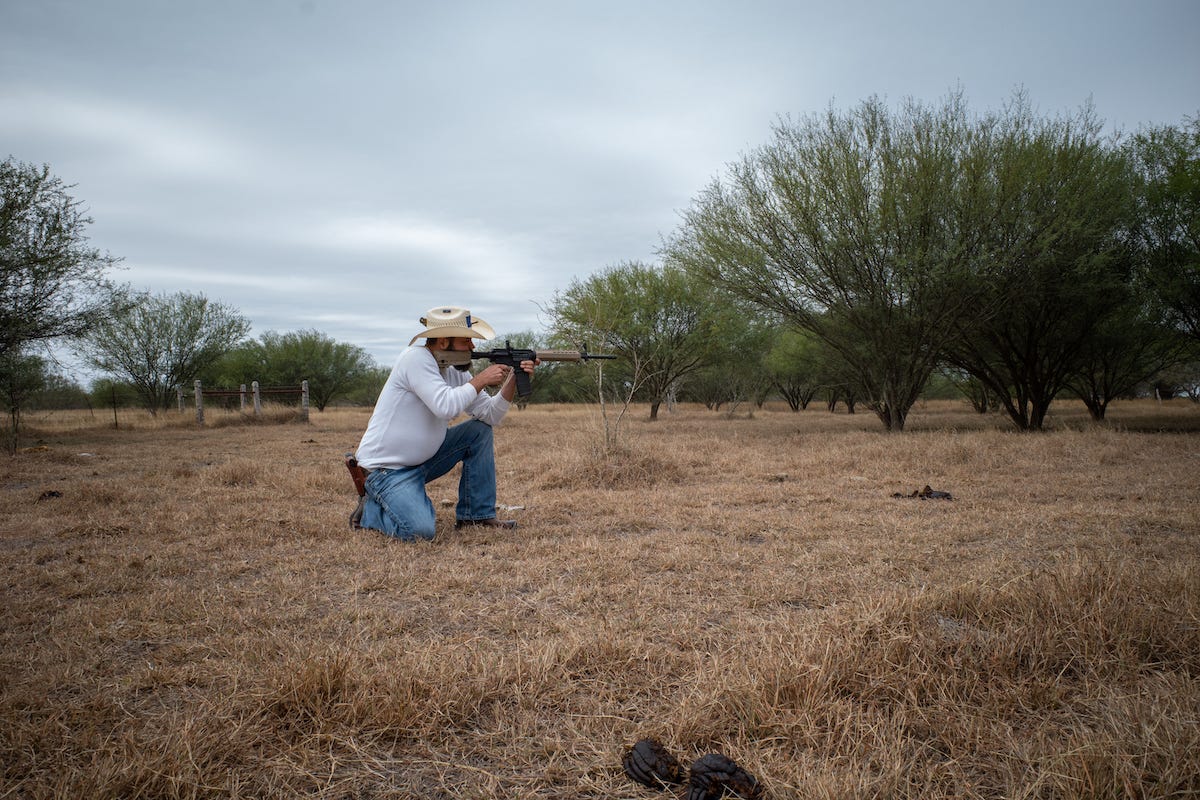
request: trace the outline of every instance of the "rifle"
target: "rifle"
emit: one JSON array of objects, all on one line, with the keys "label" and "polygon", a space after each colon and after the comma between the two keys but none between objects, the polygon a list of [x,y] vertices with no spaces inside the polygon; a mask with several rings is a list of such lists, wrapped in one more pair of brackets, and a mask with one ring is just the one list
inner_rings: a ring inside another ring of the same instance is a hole
[{"label": "rifle", "polygon": [[587,353],[585,347],[578,350],[538,350],[513,348],[507,339],[504,348],[495,348],[489,351],[468,351],[436,350],[432,351],[440,368],[469,365],[472,359],[487,358],[491,363],[511,366],[516,379],[516,389],[518,397],[525,398],[532,394],[530,375],[520,368],[521,361],[546,361],[573,362],[615,359],[616,355],[595,355]]}]

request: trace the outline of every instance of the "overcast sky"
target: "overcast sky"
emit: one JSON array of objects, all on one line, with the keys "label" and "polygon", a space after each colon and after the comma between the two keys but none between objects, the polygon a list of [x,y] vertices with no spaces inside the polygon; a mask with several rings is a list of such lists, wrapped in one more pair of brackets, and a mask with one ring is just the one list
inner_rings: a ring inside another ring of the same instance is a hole
[{"label": "overcast sky", "polygon": [[464,304],[502,333],[544,329],[542,308],[573,281],[624,261],[657,262],[656,251],[694,196],[738,156],[768,140],[775,119],[850,108],[869,96],[935,102],[958,85],[978,112],[999,107],[1021,86],[1042,114],[1072,113],[1089,99],[1115,132],[1181,122],[1200,113],[1200,0],[987,0],[775,2],[631,1],[490,2],[345,0],[0,0],[0,156],[48,166],[90,210],[90,243],[124,260],[117,279],[154,292],[192,291],[234,306],[262,332],[312,329],[361,346],[387,366],[418,329],[417,317],[431,305]]}]

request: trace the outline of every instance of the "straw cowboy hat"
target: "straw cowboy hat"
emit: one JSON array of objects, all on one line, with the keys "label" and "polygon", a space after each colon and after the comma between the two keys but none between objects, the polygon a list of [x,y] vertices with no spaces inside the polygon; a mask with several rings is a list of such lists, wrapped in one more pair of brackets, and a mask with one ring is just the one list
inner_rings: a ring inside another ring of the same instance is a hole
[{"label": "straw cowboy hat", "polygon": [[445,337],[490,339],[495,336],[495,332],[490,325],[483,320],[472,316],[469,310],[457,307],[439,307],[428,310],[418,321],[427,328],[418,334],[410,341],[410,346],[420,338],[440,338]]}]

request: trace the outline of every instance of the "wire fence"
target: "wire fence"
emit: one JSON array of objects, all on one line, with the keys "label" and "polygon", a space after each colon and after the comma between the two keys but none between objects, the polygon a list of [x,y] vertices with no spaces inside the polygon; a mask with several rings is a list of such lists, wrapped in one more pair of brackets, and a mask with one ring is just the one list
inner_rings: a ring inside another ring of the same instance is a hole
[{"label": "wire fence", "polygon": [[[240,410],[243,414],[247,413],[247,396],[249,395],[253,415],[257,417],[262,414],[262,400],[264,396],[275,397],[300,397],[300,417],[304,422],[309,420],[309,387],[307,379],[297,386],[261,387],[258,381],[252,381],[249,392],[245,383],[237,389],[204,389],[200,380],[194,380],[194,396],[197,425],[204,426],[204,398],[227,398],[238,397],[240,402]],[[177,388],[180,412],[183,412],[183,386]]]}]

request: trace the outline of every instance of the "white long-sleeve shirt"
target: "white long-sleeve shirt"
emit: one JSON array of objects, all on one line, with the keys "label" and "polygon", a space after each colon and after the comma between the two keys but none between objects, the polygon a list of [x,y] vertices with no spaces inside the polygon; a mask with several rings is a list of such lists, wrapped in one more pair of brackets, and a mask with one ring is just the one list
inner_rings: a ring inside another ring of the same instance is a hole
[{"label": "white long-sleeve shirt", "polygon": [[471,374],[449,367],[440,370],[432,353],[425,346],[410,346],[399,356],[380,395],[356,452],[358,463],[366,469],[397,468],[422,464],[435,454],[444,440],[449,422],[463,413],[493,426],[498,425],[512,405],[499,394],[490,395],[469,385]]}]

